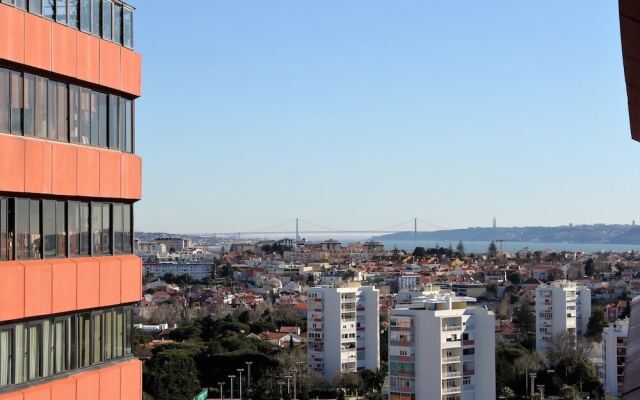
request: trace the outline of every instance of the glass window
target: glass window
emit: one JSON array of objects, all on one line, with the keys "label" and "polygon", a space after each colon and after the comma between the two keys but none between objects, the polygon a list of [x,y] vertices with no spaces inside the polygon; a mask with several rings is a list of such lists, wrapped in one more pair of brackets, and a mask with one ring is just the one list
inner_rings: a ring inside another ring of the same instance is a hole
[{"label": "glass window", "polygon": [[41,240],[40,219],[40,200],[30,200],[29,203],[30,207],[29,216],[29,225],[30,229],[29,244],[29,258],[41,258],[41,248],[42,244]]},{"label": "glass window", "polygon": [[10,74],[8,70],[2,69],[0,67],[0,132],[9,133],[10,131]]},{"label": "glass window", "polygon": [[92,18],[91,29],[92,33],[99,36],[101,32],[100,30],[101,24],[100,25],[101,19],[101,7],[100,0],[92,0]]},{"label": "glass window", "polygon": [[92,251],[94,255],[102,254],[102,242],[101,244],[102,236],[103,222],[102,203],[92,203],[91,217],[92,241],[93,249]]},{"label": "glass window", "polygon": [[80,125],[79,116],[79,93],[80,91],[78,87],[70,85],[69,88],[69,121],[70,143],[80,143],[79,129]]},{"label": "glass window", "polygon": [[93,315],[92,338],[93,357],[92,362],[94,363],[98,363],[102,362],[103,341],[102,338],[102,315],[100,314]]},{"label": "glass window", "polygon": [[80,89],[79,113],[80,135],[80,142],[85,145],[91,144],[91,91],[88,89]]},{"label": "glass window", "polygon": [[51,374],[55,374],[67,370],[67,341],[69,336],[68,327],[69,318],[64,318],[55,320],[51,327],[52,336],[51,340],[52,344],[51,359],[50,366],[51,364]]},{"label": "glass window", "polygon": [[91,32],[91,0],[80,0],[80,29],[85,32]]},{"label": "glass window", "polygon": [[79,367],[89,367],[91,360],[90,361],[91,351],[91,323],[90,314],[80,314],[78,320],[79,336],[78,334],[79,342],[78,350],[79,352]]},{"label": "glass window", "polygon": [[129,152],[133,152],[133,102],[130,100],[126,100],[125,103],[125,147],[124,151]]},{"label": "glass window", "polygon": [[15,199],[15,216],[16,220],[15,224],[16,248],[16,259],[29,259],[29,214],[30,208],[28,199]]},{"label": "glass window", "polygon": [[122,206],[123,208],[123,251],[126,253],[132,253],[132,206],[127,204]]},{"label": "glass window", "polygon": [[124,321],[124,339],[125,343],[124,348],[125,355],[129,355],[132,354],[132,310],[129,309],[124,311],[125,320]]},{"label": "glass window", "polygon": [[118,124],[118,130],[119,140],[118,138],[119,146],[119,150],[124,150],[126,143],[125,137],[126,133],[126,128],[125,130],[126,122],[126,100],[123,98],[119,98]]},{"label": "glass window", "polygon": [[0,3],[8,4],[10,5],[14,5],[14,0],[0,0]]},{"label": "glass window", "polygon": [[46,138],[47,136],[48,104],[48,87],[46,78],[36,77],[35,88],[35,135],[40,138]]},{"label": "glass window", "polygon": [[78,29],[79,27],[78,8],[78,0],[67,0],[68,2],[68,25],[74,29]]},{"label": "glass window", "polygon": [[119,137],[118,130],[119,126],[118,121],[118,96],[108,95],[108,125],[109,147],[110,149],[119,150]]},{"label": "glass window", "polygon": [[24,324],[16,324],[14,331],[14,346],[15,350],[14,365],[14,383],[17,384],[25,382],[26,378],[25,372],[26,368],[26,364],[25,355],[27,350],[25,334],[26,329]]},{"label": "glass window", "polygon": [[80,203],[80,251],[81,255],[89,255],[90,251],[90,234],[89,227],[90,223],[89,218],[89,203]]},{"label": "glass window", "polygon": [[57,86],[56,82],[48,81],[47,90],[47,134],[50,139],[58,140],[57,127]]},{"label": "glass window", "polygon": [[122,6],[117,4],[114,5],[113,20],[113,41],[119,44],[122,44]]},{"label": "glass window", "polygon": [[43,203],[43,218],[44,240],[44,254],[46,258],[64,257],[66,254],[66,231],[65,224],[66,216],[65,203],[61,201],[51,201],[45,200]]},{"label": "glass window", "polygon": [[8,203],[6,198],[0,198],[0,261],[4,261],[8,260],[8,216],[7,203]]},{"label": "glass window", "polygon": [[40,15],[42,15],[42,0],[29,0],[29,12]]},{"label": "glass window", "polygon": [[55,0],[44,0],[44,10],[43,14],[46,18],[50,19],[54,19],[55,15]]},{"label": "glass window", "polygon": [[101,240],[102,248],[101,254],[111,254],[111,227],[110,210],[111,204],[103,204],[102,211],[102,224],[103,222],[102,230],[102,236]]},{"label": "glass window", "polygon": [[124,353],[124,314],[122,309],[115,309],[115,318],[114,325],[115,329],[114,344],[113,356],[116,358],[123,357]]},{"label": "glass window", "polygon": [[80,253],[80,249],[79,245],[80,239],[80,211],[78,202],[68,202],[68,224],[69,246],[69,256],[78,256]]},{"label": "glass window", "polygon": [[3,330],[0,330],[0,387],[6,386],[13,383],[13,329],[7,329]]},{"label": "glass window", "polygon": [[102,93],[98,93],[98,146],[103,147],[107,147],[107,110],[107,95]]},{"label": "glass window", "polygon": [[55,13],[56,21],[65,24],[67,23],[67,0],[56,0],[55,3],[55,8],[56,12]]},{"label": "glass window", "polygon": [[11,74],[10,100],[11,110],[11,133],[21,135],[22,133],[22,117],[23,95],[23,80],[20,73],[12,71]]},{"label": "glass window", "polygon": [[90,141],[93,146],[98,146],[99,144],[99,93],[95,92],[91,92],[90,107],[90,111],[91,115],[90,119],[91,131],[91,139]]},{"label": "glass window", "polygon": [[57,111],[57,115],[56,119],[57,123],[57,140],[62,141],[68,141],[68,127],[69,123],[68,110],[68,98],[67,96],[68,90],[66,85],[61,83],[57,83],[57,103],[56,107]]},{"label": "glass window", "polygon": [[69,331],[69,336],[68,345],[69,349],[68,356],[69,354],[68,365],[68,369],[74,369],[78,368],[80,351],[79,348],[79,332],[80,334],[79,325],[79,320],[77,316],[71,316],[68,321]]},{"label": "glass window", "polygon": [[26,346],[27,350],[26,355],[27,360],[26,361],[27,371],[26,376],[28,380],[33,380],[42,377],[42,344],[43,340],[42,335],[42,324],[34,324],[32,325],[28,325],[26,333]]},{"label": "glass window", "polygon": [[24,74],[24,94],[23,98],[24,102],[23,109],[23,134],[26,136],[35,136],[35,77],[30,74]]},{"label": "glass window", "polygon": [[123,212],[123,204],[113,204],[113,219],[114,241],[114,253],[120,253],[124,252],[123,239],[124,234],[123,229],[124,229]]},{"label": "glass window", "polygon": [[133,11],[125,7],[123,11],[123,43],[126,47],[133,48]]},{"label": "glass window", "polygon": [[18,8],[26,10],[27,8],[27,1],[25,0],[15,0],[15,4]]},{"label": "glass window", "polygon": [[112,13],[113,3],[109,0],[103,0],[102,17],[102,36],[104,39],[111,40],[112,38]]},{"label": "glass window", "polygon": [[104,330],[104,341],[103,339],[104,347],[104,360],[107,361],[113,358],[113,313],[110,309],[109,311],[104,312],[103,316]]}]

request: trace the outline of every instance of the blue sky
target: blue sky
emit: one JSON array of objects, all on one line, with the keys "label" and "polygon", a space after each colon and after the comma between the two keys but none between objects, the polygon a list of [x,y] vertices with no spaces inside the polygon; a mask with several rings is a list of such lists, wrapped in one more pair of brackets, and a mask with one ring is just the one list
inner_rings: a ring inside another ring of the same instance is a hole
[{"label": "blue sky", "polygon": [[488,226],[495,214],[500,226],[551,225],[574,223],[629,223],[638,218],[640,145],[630,139],[619,35],[617,2],[597,0],[522,2],[510,0],[405,1],[199,1],[136,0],[136,49],[143,54],[143,97],[137,101],[137,151],[143,158],[144,199],[136,206],[136,230],[183,232],[217,232],[253,230],[299,217],[326,226],[352,228],[382,227],[417,217],[444,227]]}]

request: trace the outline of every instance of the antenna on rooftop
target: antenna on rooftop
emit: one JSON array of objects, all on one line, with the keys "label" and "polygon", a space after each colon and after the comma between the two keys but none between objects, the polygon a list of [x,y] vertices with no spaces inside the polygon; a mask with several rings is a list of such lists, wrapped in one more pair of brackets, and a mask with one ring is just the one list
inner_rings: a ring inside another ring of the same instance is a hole
[{"label": "antenna on rooftop", "polygon": [[494,229],[497,228],[497,221],[495,215],[493,218],[493,227]]}]

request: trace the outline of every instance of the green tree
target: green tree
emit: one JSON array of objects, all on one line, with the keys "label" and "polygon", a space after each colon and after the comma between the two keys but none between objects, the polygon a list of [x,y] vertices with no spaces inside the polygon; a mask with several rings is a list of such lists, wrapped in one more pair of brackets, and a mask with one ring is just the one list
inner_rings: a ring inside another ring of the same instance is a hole
[{"label": "green tree", "polygon": [[592,258],[590,258],[586,261],[584,269],[584,274],[589,277],[593,275],[594,269],[594,262]]},{"label": "green tree", "polygon": [[417,246],[419,247],[415,247],[415,248],[412,254],[413,254],[414,257],[419,258],[424,258],[426,255],[427,254],[425,248],[423,247]]},{"label": "green tree", "polygon": [[495,256],[497,253],[497,249],[496,245],[494,241],[492,241],[489,246],[488,249],[488,254],[492,256]]},{"label": "green tree", "polygon": [[605,316],[603,311],[600,309],[594,309],[590,318],[588,322],[587,328],[585,336],[592,339],[599,341],[602,336],[603,329],[608,326],[608,323]]},{"label": "green tree", "polygon": [[517,285],[521,284],[523,280],[522,281],[522,277],[520,273],[514,271],[507,273],[507,278],[512,284]]},{"label": "green tree", "polygon": [[515,392],[510,387],[506,386],[503,386],[499,393],[501,398],[508,399],[506,400],[513,399],[515,396]]},{"label": "green tree", "polygon": [[456,251],[457,253],[460,257],[464,257],[465,255],[465,248],[464,244],[462,240],[461,239],[456,247]]},{"label": "green tree", "polygon": [[197,352],[197,348],[189,345],[179,344],[169,344],[156,347],[150,360],[145,364],[143,377],[144,391],[152,395],[155,400],[190,400],[200,391],[201,387],[198,377],[198,373],[194,357]]},{"label": "green tree", "polygon": [[534,309],[526,298],[521,301],[521,303],[515,313],[514,318],[514,322],[518,324],[525,332],[535,332],[535,322],[536,318]]}]

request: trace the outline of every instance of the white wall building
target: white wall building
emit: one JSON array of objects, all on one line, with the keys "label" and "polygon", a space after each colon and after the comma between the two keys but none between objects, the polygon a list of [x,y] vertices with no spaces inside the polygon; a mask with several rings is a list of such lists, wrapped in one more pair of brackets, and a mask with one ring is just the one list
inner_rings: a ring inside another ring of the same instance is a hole
[{"label": "white wall building", "polygon": [[398,291],[405,290],[412,290],[417,289],[420,285],[420,278],[418,274],[412,273],[409,273],[400,275],[396,278],[396,282],[398,287]]},{"label": "white wall building", "polygon": [[195,279],[200,280],[211,276],[211,264],[199,264],[181,263],[175,262],[177,263],[149,263],[143,265],[144,273],[145,275],[149,274],[153,274],[155,277],[160,278],[164,275],[170,273],[177,276],[180,275],[188,275]]},{"label": "white wall building", "polygon": [[536,305],[535,309],[536,315],[536,349],[541,350],[547,348],[553,336],[563,333],[568,333],[574,337],[574,343],[586,333],[586,329],[591,313],[591,290],[583,286],[577,286],[575,282],[563,280],[541,285],[536,288],[535,297]]},{"label": "white wall building", "polygon": [[334,377],[342,373],[355,372],[364,369],[376,370],[380,367],[379,344],[379,292],[376,288],[353,282],[332,286],[310,288],[308,292],[307,320],[308,328],[308,348],[307,354],[309,371],[322,377],[326,382],[330,382]]},{"label": "white wall building", "polygon": [[427,294],[417,302],[410,305],[399,305],[391,312],[389,338],[389,400],[427,399],[432,400],[496,400],[495,383],[495,315],[483,307],[469,306],[477,299],[469,297],[459,297],[449,292]]},{"label": "white wall building", "polygon": [[627,340],[629,325],[629,319],[615,321],[603,330],[603,344],[604,372],[605,390],[607,395],[617,398],[621,396],[622,391],[626,353]]}]

